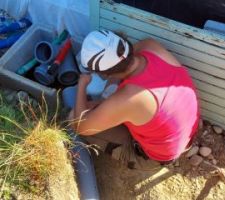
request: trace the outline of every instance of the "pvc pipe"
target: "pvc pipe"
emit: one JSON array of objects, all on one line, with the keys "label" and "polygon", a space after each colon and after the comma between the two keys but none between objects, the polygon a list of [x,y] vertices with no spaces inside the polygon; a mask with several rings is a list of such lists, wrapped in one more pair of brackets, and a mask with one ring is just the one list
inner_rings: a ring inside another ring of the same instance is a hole
[{"label": "pvc pipe", "polygon": [[79,76],[79,74],[76,68],[76,66],[72,52],[70,51],[66,57],[62,64],[59,68],[58,73],[58,80],[62,85],[66,85],[66,86],[75,84],[78,80]]},{"label": "pvc pipe", "polygon": [[7,25],[8,24],[3,24],[0,28],[0,34],[6,34],[4,33],[14,32],[21,29],[29,27],[31,24],[31,23],[28,19],[24,18],[20,20],[19,21],[13,22]]},{"label": "pvc pipe", "polygon": [[[16,73],[20,75],[24,75],[35,66],[38,62],[34,57],[32,60],[28,61],[29,62],[24,65],[18,68],[17,72]],[[64,30],[58,37],[54,39],[52,43],[58,45],[56,44],[60,45],[68,36],[68,31]]]},{"label": "pvc pipe", "polygon": [[70,109],[74,108],[76,99],[77,91],[77,86],[73,86],[65,88],[62,92],[62,97],[63,103],[65,107]]},{"label": "pvc pipe", "polygon": [[[72,150],[73,155],[75,164],[74,165],[75,168],[78,181],[79,188],[81,195],[81,199],[84,200],[100,200],[97,184],[95,173],[95,171],[92,158],[90,153],[85,145],[85,142],[80,136],[73,133],[73,141],[75,145],[75,146]],[[78,156],[78,158],[75,157]]]},{"label": "pvc pipe", "polygon": [[65,59],[65,58],[72,46],[72,44],[70,39],[69,37],[63,45],[63,47],[61,47],[58,54],[55,59],[53,63],[49,66],[48,71],[49,74],[56,74],[57,71],[60,66]]},{"label": "pvc pipe", "polygon": [[35,58],[38,62],[44,64],[48,64],[55,59],[56,55],[58,54],[59,46],[54,44],[49,43],[51,42],[45,41],[41,41],[36,44],[34,52]]},{"label": "pvc pipe", "polygon": [[[98,190],[94,167],[90,152],[88,150],[86,146],[85,148],[85,142],[79,135],[75,134],[72,130],[68,130],[68,133],[73,139],[75,146],[72,150],[73,156],[72,155],[74,166],[76,170],[76,175],[78,180],[78,184],[81,195],[81,199],[84,200],[98,200],[100,199]],[[69,87],[63,90],[62,94],[63,100],[65,107],[69,108],[73,108],[75,104],[76,95],[77,89],[76,85],[75,87]]]},{"label": "pvc pipe", "polygon": [[8,48],[9,47],[13,45],[24,33],[25,32],[21,32],[14,34],[5,39],[0,40],[0,49]]},{"label": "pvc pipe", "polygon": [[35,60],[37,59],[34,59],[30,61],[26,64],[19,68],[16,72],[17,74],[22,75],[26,74],[26,72],[27,72],[31,69],[36,65],[39,63]]},{"label": "pvc pipe", "polygon": [[35,68],[34,75],[35,79],[40,83],[47,86],[48,85],[52,85],[50,84],[54,83],[55,78],[54,76],[47,73],[48,66],[47,64],[43,64]]},{"label": "pvc pipe", "polygon": [[63,41],[65,41],[69,34],[67,30],[64,30],[60,35],[53,40],[52,44],[60,45]]}]

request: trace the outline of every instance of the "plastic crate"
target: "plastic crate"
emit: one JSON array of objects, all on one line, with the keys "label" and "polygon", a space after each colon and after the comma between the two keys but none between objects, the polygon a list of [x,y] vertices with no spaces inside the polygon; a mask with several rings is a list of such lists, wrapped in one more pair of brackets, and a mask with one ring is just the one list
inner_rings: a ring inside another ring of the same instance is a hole
[{"label": "plastic crate", "polygon": [[18,90],[22,90],[27,92],[34,97],[40,100],[44,96],[47,102],[51,107],[55,107],[57,99],[57,90],[53,88],[47,87],[25,77],[19,75],[15,73],[19,67],[23,65],[29,61],[34,57],[34,48],[37,42],[44,40],[51,42],[55,38],[56,34],[51,27],[47,27],[40,25],[35,24],[31,26],[21,38],[1,57],[0,62],[0,85],[13,89]]}]

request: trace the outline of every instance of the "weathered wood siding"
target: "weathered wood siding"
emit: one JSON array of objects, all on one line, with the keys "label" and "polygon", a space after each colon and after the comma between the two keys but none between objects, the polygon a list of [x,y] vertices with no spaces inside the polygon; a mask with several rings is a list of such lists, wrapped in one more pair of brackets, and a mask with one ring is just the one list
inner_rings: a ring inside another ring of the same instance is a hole
[{"label": "weathered wood siding", "polygon": [[211,121],[214,123],[225,127],[225,37],[220,35],[196,28],[147,12],[122,4],[115,3],[110,0],[90,0],[91,12],[92,29],[106,29],[124,32],[132,42],[147,38],[154,38],[160,42],[179,59],[182,64],[187,67],[197,86],[201,109],[201,113],[202,117]]}]

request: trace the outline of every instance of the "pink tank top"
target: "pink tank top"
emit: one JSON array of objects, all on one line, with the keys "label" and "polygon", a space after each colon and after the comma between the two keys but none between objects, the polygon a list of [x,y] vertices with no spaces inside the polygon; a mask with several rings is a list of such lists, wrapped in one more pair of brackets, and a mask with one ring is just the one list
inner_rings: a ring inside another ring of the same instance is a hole
[{"label": "pink tank top", "polygon": [[145,57],[147,61],[147,65],[142,73],[124,80],[119,87],[120,88],[128,84],[133,84],[148,90],[153,94],[157,102],[157,112],[149,122],[140,126],[136,126],[129,122],[124,123],[128,128],[134,139],[139,142],[146,154],[152,159],[160,161],[169,161],[178,158],[185,149],[196,132],[199,118],[199,112],[197,98],[194,85],[186,69],[183,67],[174,66],[166,62],[158,56],[148,51],[141,51],[139,54]]}]

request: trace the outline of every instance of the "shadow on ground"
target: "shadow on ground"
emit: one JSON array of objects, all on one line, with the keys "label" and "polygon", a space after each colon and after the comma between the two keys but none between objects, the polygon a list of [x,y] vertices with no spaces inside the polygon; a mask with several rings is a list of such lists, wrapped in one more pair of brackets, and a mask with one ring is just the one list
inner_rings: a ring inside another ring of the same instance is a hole
[{"label": "shadow on ground", "polygon": [[[100,154],[95,160],[96,173],[101,199],[108,200],[116,200],[149,199],[154,200],[158,199],[162,200],[166,199],[175,200],[177,199],[182,200],[199,200],[212,199],[221,200],[225,199],[224,193],[225,189],[225,185],[214,166],[206,165],[204,162],[197,167],[192,167],[188,158],[184,155],[174,164],[164,167],[155,162],[152,162],[151,170],[147,170],[143,171],[139,170],[130,170],[116,161],[111,159],[108,155]],[[211,129],[207,135],[203,134],[204,130],[199,132],[199,134],[195,141],[195,145],[211,147],[213,156],[217,162],[216,166],[222,169],[225,169],[225,153],[224,136],[213,133]],[[204,158],[205,162],[212,162],[208,158]]]}]

